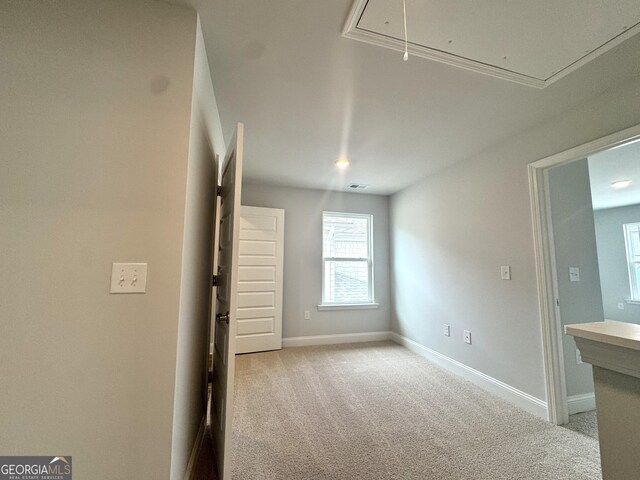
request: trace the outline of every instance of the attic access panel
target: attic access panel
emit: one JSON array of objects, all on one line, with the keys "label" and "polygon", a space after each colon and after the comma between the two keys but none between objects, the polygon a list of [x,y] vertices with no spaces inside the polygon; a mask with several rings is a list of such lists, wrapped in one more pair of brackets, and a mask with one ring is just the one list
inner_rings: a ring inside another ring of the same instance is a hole
[{"label": "attic access panel", "polygon": [[[538,88],[544,88],[634,35],[640,31],[640,2],[636,0],[407,0],[407,25],[410,54]],[[343,36],[404,52],[404,35],[402,9],[402,0],[355,0],[343,31]]]}]

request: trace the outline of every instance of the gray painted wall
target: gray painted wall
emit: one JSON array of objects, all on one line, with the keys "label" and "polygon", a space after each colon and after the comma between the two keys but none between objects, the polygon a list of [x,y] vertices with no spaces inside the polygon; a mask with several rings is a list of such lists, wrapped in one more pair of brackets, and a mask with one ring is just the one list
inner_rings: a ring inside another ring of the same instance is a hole
[{"label": "gray painted wall", "polygon": [[[605,318],[633,323],[640,324],[640,304],[628,304],[625,300],[630,297],[630,291],[626,251],[623,229],[623,224],[628,223],[640,222],[640,205],[622,207],[594,211],[595,226],[599,263],[604,313]],[[618,302],[623,302],[624,310],[618,310]]]},{"label": "gray painted wall", "polygon": [[[119,0],[108,1],[62,0],[54,1],[0,1],[0,96],[3,105],[0,126],[0,233],[0,323],[0,441],[3,456],[64,453],[74,456],[75,478],[107,479],[120,478],[153,479],[168,478],[170,469],[179,306],[181,282],[196,23],[195,12],[163,2]],[[111,262],[148,262],[147,294],[109,295]]]},{"label": "gray painted wall", "polygon": [[[393,330],[441,353],[541,399],[546,399],[544,377],[540,319],[539,315],[527,168],[528,163],[640,123],[640,82],[634,79],[558,117],[553,118],[451,167],[429,177],[393,196],[390,204],[392,239],[392,280],[395,307],[392,317]],[[512,265],[512,281],[501,281],[499,266]],[[473,346],[464,345],[461,332],[465,327],[473,332]],[[443,337],[441,325],[446,322],[452,325],[452,337]]]},{"label": "gray painted wall", "polygon": [[[589,177],[588,160],[584,159],[565,165],[548,169],[548,181],[553,229],[560,316],[562,326],[575,323],[595,322],[604,320],[600,287],[600,281]],[[585,363],[579,365],[576,360],[576,346],[573,337],[563,334],[563,349],[567,396],[594,393],[591,366]],[[580,271],[580,282],[571,282],[569,276],[569,267],[578,267]]]},{"label": "gray painted wall", "polygon": [[[276,187],[252,184],[243,184],[242,205],[285,209],[284,272],[283,337],[389,331],[390,321],[389,246],[388,197],[307,189]],[[375,299],[380,305],[379,309],[363,310],[318,311],[317,306],[321,301],[322,215],[322,211],[331,211],[373,214],[374,272],[374,287]],[[304,320],[303,312],[310,309],[312,319]]]}]

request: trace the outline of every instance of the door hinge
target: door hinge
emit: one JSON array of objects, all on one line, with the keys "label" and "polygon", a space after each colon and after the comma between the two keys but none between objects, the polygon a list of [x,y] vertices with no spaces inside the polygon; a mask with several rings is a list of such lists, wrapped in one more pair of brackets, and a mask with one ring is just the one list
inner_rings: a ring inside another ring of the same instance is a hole
[{"label": "door hinge", "polygon": [[222,195],[222,190],[223,192],[222,186],[217,186],[216,189],[216,195],[221,197]]},{"label": "door hinge", "polygon": [[214,275],[216,274],[212,275],[212,286],[218,286],[218,275]]}]

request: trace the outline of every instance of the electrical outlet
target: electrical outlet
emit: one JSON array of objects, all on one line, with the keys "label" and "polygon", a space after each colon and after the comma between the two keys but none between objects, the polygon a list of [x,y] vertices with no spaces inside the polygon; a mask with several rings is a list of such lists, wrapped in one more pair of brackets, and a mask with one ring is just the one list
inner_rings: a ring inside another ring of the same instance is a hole
[{"label": "electrical outlet", "polygon": [[111,284],[110,293],[114,294],[135,293],[146,293],[147,267],[147,263],[113,263],[112,267]]},{"label": "electrical outlet", "polygon": [[306,310],[305,312],[304,310],[304,319],[306,320],[310,320],[311,316],[310,318],[310,311]]},{"label": "electrical outlet", "polygon": [[450,326],[447,324],[443,324],[443,332],[444,336],[450,337]]},{"label": "electrical outlet", "polygon": [[618,309],[620,310],[624,310],[625,308],[624,309],[624,304],[623,302],[619,302],[618,305]]},{"label": "electrical outlet", "polygon": [[501,266],[501,279],[504,280],[511,280],[511,271],[510,266]]},{"label": "electrical outlet", "polygon": [[472,343],[471,338],[471,332],[468,330],[464,330],[464,342],[468,344],[470,344]]},{"label": "electrical outlet", "polygon": [[576,354],[576,363],[579,365],[584,363],[582,359],[580,351],[576,348],[575,352]]},{"label": "electrical outlet", "polygon": [[569,274],[570,282],[579,282],[580,280],[580,271],[578,267],[569,267]]}]

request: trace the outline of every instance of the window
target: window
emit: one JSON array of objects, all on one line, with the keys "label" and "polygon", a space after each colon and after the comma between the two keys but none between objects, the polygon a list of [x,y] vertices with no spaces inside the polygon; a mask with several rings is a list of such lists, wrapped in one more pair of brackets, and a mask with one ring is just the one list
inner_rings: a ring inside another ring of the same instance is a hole
[{"label": "window", "polygon": [[373,262],[371,233],[372,229],[372,215],[327,212],[323,212],[322,305],[344,305],[373,304]]},{"label": "window", "polygon": [[631,297],[630,300],[640,301],[640,223],[623,224],[628,265],[630,284]]}]

